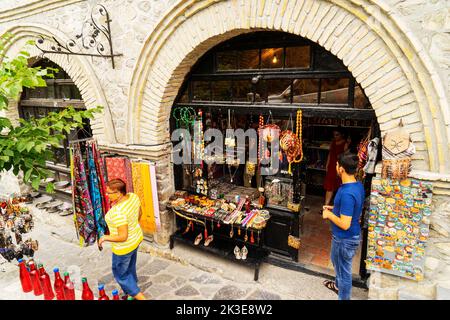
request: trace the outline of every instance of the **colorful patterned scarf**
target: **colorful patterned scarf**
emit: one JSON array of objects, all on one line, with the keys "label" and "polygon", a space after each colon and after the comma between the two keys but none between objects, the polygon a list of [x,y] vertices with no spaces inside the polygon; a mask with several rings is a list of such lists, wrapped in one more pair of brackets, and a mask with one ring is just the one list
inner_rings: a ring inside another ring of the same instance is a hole
[{"label": "colorful patterned scarf", "polygon": [[80,146],[79,144],[74,144],[74,152],[71,159],[72,167],[72,194],[74,207],[75,211],[74,218],[77,234],[80,240],[80,245],[90,246],[96,242],[97,235],[95,223],[95,219],[91,199],[89,192],[87,179]]},{"label": "colorful patterned scarf", "polygon": [[133,187],[131,170],[130,159],[123,157],[105,157],[107,171],[108,181],[118,178],[122,180],[126,183],[127,192],[133,192]]},{"label": "colorful patterned scarf", "polygon": [[[108,212],[110,208],[110,204],[106,191],[106,182],[105,184],[106,171],[103,159],[100,154],[97,147],[97,143],[93,142],[91,145],[95,164],[96,166],[99,187],[101,195],[103,212],[104,215]],[[109,234],[109,232],[105,233]]]},{"label": "colorful patterned scarf", "polygon": [[103,209],[102,204],[102,196],[101,196],[99,180],[93,154],[92,145],[89,143],[87,143],[86,147],[88,162],[88,168],[89,180],[88,178],[89,185],[89,189],[92,202],[96,226],[97,228],[98,238],[102,237],[105,233],[107,226],[104,217]]}]

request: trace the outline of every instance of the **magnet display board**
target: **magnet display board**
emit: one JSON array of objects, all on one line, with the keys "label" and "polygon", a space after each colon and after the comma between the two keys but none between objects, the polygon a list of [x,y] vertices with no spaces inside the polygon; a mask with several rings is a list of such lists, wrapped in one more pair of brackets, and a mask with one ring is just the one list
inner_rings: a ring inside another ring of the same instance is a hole
[{"label": "magnet display board", "polygon": [[368,224],[368,243],[366,265],[367,269],[387,273],[420,281],[424,276],[424,254],[429,234],[432,194],[432,184],[412,179],[407,179],[400,181],[388,179],[373,178],[370,200],[370,208]]}]

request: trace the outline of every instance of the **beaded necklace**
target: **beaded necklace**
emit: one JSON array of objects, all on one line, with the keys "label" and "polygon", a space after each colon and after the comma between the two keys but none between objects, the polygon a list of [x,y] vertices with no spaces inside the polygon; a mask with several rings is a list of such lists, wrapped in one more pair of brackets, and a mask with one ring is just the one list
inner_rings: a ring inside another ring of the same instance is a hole
[{"label": "beaded necklace", "polygon": [[[302,112],[300,109],[297,111],[296,128],[296,134],[298,138],[298,146],[297,155],[294,159],[293,162],[296,163],[300,163],[303,159],[302,139]],[[289,171],[291,171],[290,168],[289,166]]]}]

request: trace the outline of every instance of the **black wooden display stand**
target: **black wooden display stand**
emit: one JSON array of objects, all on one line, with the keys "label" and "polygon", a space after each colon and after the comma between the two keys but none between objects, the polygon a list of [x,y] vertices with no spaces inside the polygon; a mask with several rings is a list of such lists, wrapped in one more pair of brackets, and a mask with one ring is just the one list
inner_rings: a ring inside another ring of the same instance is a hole
[{"label": "black wooden display stand", "polygon": [[[213,234],[214,240],[208,246],[204,246],[204,225],[194,222],[194,232],[191,228],[187,233],[183,234],[189,222],[189,221],[176,215],[176,219],[177,231],[170,236],[170,249],[173,249],[175,240],[181,242],[203,251],[212,253],[238,263],[255,268],[254,279],[256,282],[259,277],[259,269],[262,262],[266,259],[270,252],[263,247],[264,239],[264,229],[258,230],[252,228],[246,228],[239,225],[225,224],[214,218],[191,213],[177,209],[177,211],[187,216],[197,219],[206,223],[208,235]],[[246,260],[236,259],[234,253],[234,249],[236,245],[241,248],[245,245],[249,251]],[[203,233],[203,240],[197,245],[194,244],[196,238],[199,233]],[[251,231],[253,231],[255,243],[250,242]],[[229,235],[232,225],[234,231],[234,235],[231,239]],[[247,230],[248,241],[243,240]],[[242,234],[238,235],[239,226]],[[220,227],[216,226],[220,222]],[[259,230],[259,242],[258,239],[258,232]]]}]

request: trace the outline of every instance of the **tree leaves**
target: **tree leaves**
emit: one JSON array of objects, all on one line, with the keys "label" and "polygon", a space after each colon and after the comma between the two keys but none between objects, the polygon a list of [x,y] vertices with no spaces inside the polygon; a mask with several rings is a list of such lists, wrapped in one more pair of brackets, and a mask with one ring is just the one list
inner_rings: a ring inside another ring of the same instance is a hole
[{"label": "tree leaves", "polygon": [[[58,112],[53,112],[42,118],[29,120],[19,119],[19,125],[13,126],[10,120],[4,117],[0,117],[0,171],[13,169],[13,174],[17,176],[20,171],[24,172],[23,181],[31,184],[34,189],[38,190],[41,180],[49,176],[50,172],[46,167],[46,162],[54,160],[54,154],[51,150],[52,146],[56,148],[65,137],[62,132],[68,133],[75,129],[82,128],[87,119],[91,119],[95,113],[100,112],[103,108],[98,106],[88,110],[77,110],[70,106]],[[0,110],[8,108],[9,98],[18,99],[23,87],[32,88],[46,86],[44,77],[53,78],[53,73],[59,70],[51,68],[28,67],[28,59],[29,55],[24,49],[18,56],[12,59],[4,58],[0,64]],[[10,39],[9,35],[2,35],[0,39],[0,57],[4,56],[3,51],[4,46]],[[50,183],[46,186],[46,192],[54,192],[54,185]],[[10,130],[1,130],[6,128]]]}]

